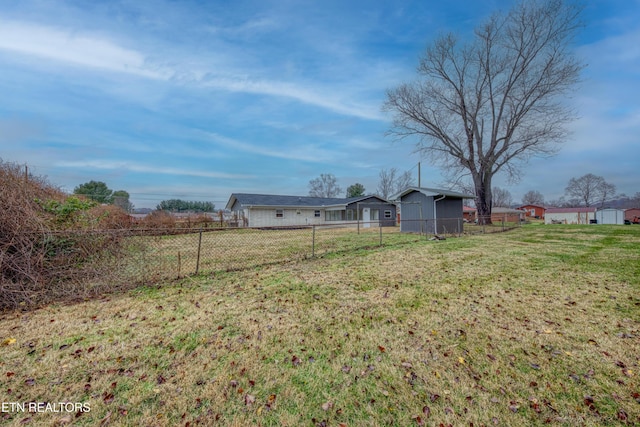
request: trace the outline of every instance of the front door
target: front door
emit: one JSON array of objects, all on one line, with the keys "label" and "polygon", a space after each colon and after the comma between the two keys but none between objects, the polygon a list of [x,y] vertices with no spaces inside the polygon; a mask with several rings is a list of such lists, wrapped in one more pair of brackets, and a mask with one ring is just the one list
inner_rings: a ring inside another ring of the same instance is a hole
[{"label": "front door", "polygon": [[363,208],[363,214],[364,228],[370,228],[371,225],[370,220],[371,222],[371,215],[370,208]]}]

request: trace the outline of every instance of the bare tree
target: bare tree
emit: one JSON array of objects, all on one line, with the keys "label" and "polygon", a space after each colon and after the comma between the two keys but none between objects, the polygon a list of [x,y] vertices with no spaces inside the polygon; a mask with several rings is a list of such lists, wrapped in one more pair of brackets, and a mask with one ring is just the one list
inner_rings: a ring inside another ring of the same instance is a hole
[{"label": "bare tree", "polygon": [[379,176],[379,183],[377,189],[378,195],[384,199],[388,199],[395,191],[395,183],[397,171],[394,167],[389,170],[384,169],[380,171]]},{"label": "bare tree", "polygon": [[492,200],[493,202],[493,206],[498,207],[509,207],[513,203],[513,199],[511,194],[508,190],[497,187],[493,187],[492,192],[493,196]]},{"label": "bare tree", "polygon": [[378,195],[385,199],[387,199],[413,185],[414,185],[414,180],[410,171],[406,171],[399,175],[396,168],[392,168],[388,170],[384,169],[379,172],[379,183],[377,187]]},{"label": "bare tree", "polygon": [[543,206],[544,204],[544,198],[543,194],[538,191],[534,190],[529,190],[531,191],[526,192],[523,197],[522,200],[523,205],[530,205]]},{"label": "bare tree", "polygon": [[597,204],[602,207],[609,200],[615,196],[615,185],[607,183],[603,177],[592,174],[587,174],[579,178],[571,178],[565,190],[566,195],[572,200],[587,207]]},{"label": "bare tree", "polygon": [[325,197],[327,198],[336,197],[343,191],[337,183],[336,177],[332,174],[321,174],[319,177],[309,181],[309,196],[316,197]]},{"label": "bare tree", "polygon": [[406,171],[397,177],[395,184],[395,193],[398,193],[414,185],[415,181],[410,171]]},{"label": "bare tree", "polygon": [[474,183],[476,207],[481,218],[490,218],[492,202],[492,178],[499,172],[507,173],[510,179],[517,180],[518,166],[533,156],[553,155],[567,134],[566,125],[575,117],[563,99],[579,80],[582,64],[569,50],[573,37],[580,26],[579,17],[582,8],[559,0],[527,0],[517,5],[507,14],[496,13],[475,30],[471,43],[461,44],[453,34],[438,37],[426,50],[418,66],[419,79],[388,91],[384,108],[395,116],[389,133],[397,138],[417,137],[416,151],[423,153],[452,176],[469,175]]}]

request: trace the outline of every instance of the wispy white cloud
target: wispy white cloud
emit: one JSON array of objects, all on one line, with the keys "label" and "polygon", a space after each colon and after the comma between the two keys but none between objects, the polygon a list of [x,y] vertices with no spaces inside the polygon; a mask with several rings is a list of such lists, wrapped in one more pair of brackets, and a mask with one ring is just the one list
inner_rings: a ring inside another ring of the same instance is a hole
[{"label": "wispy white cloud", "polygon": [[106,170],[121,170],[131,172],[166,175],[189,176],[207,178],[234,179],[242,179],[253,178],[253,175],[243,174],[235,174],[212,171],[206,171],[190,169],[182,169],[170,167],[154,166],[146,165],[125,161],[93,160],[85,161],[60,161],[55,163],[55,167],[68,168],[99,169]]},{"label": "wispy white cloud", "polygon": [[166,74],[149,68],[142,53],[122,47],[108,40],[91,36],[78,34],[70,30],[44,26],[29,23],[0,20],[0,48],[22,54],[35,56],[82,66],[122,73],[133,74],[149,78],[164,79],[169,78]]},{"label": "wispy white cloud", "polygon": [[274,147],[270,145],[261,145],[244,142],[239,140],[214,133],[207,132],[206,135],[209,139],[217,144],[227,148],[257,155],[291,160],[311,162],[325,162],[335,158],[336,154],[334,151],[320,149],[310,144],[304,145],[299,148],[283,147]]},{"label": "wispy white cloud", "polygon": [[[216,55],[214,62],[198,60],[198,52],[182,52],[180,57],[167,57],[122,46],[102,36],[81,33],[77,31],[25,22],[0,20],[0,49],[29,56],[34,56],[72,65],[110,72],[123,73],[156,80],[169,80],[175,84],[205,88],[213,88],[226,91],[289,98],[339,114],[373,120],[383,120],[378,107],[352,101],[354,96],[339,94],[333,89],[309,82],[295,82],[259,77],[264,71],[241,68],[230,60],[231,56],[227,54]],[[237,29],[241,31],[272,25],[268,19]],[[170,56],[175,49],[167,49]]]}]

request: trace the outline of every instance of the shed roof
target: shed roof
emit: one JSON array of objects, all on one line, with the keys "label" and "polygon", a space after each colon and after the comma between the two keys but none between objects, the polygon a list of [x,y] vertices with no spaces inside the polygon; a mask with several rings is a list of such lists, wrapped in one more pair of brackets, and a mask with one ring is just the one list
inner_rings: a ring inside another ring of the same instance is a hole
[{"label": "shed roof", "polygon": [[282,207],[305,208],[315,208],[344,206],[371,198],[379,199],[381,202],[388,203],[387,201],[377,196],[372,195],[347,198],[330,198],[301,196],[279,195],[256,194],[240,193],[233,193],[225,207],[230,210],[237,200],[243,207]]},{"label": "shed roof", "polygon": [[550,214],[557,213],[592,213],[596,211],[596,207],[570,207],[568,208],[548,208],[546,209],[546,213]]},{"label": "shed roof", "polygon": [[421,187],[408,187],[407,189],[395,195],[390,199],[395,200],[399,200],[404,196],[412,192],[416,191],[421,193],[427,196],[443,196],[456,198],[467,199],[474,199],[475,196],[470,195],[449,190],[431,188]]}]

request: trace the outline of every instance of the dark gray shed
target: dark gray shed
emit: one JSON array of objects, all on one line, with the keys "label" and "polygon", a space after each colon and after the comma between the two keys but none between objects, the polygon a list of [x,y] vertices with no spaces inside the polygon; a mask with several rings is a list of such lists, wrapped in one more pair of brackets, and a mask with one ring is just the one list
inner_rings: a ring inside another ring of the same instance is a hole
[{"label": "dark gray shed", "polygon": [[399,203],[401,216],[400,227],[401,232],[410,232],[434,234],[440,234],[462,232],[463,220],[463,199],[473,199],[474,196],[447,190],[419,187],[410,187],[394,197]]}]

